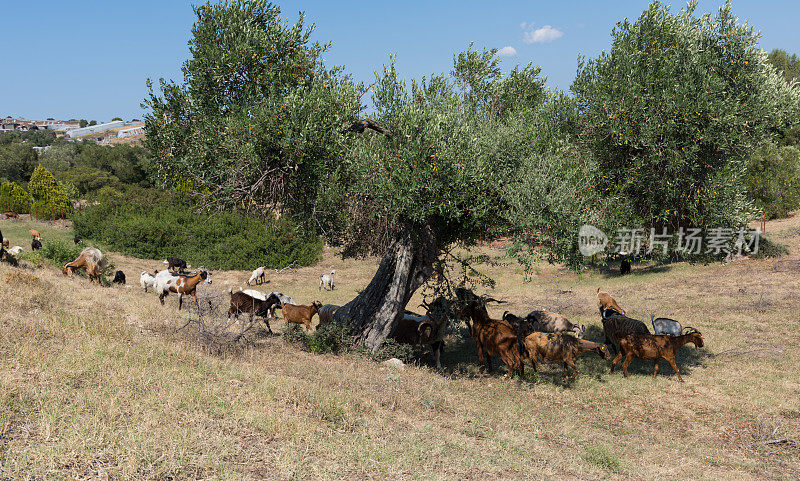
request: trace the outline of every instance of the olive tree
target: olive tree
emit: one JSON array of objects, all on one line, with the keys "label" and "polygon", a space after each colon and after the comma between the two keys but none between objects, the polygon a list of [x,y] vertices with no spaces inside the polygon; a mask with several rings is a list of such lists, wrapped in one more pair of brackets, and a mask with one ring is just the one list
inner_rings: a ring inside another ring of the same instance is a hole
[{"label": "olive tree", "polygon": [[634,23],[624,19],[612,30],[612,47],[594,59],[582,59],[572,87],[581,119],[581,144],[597,161],[597,174],[593,181],[602,200],[603,217],[609,227],[623,221],[636,227],[739,226],[748,221],[751,205],[742,183],[748,155],[783,129],[798,121],[798,93],[767,62],[767,54],[758,48],[759,33],[750,25],[739,23],[728,1],[713,15],[694,16],[696,1],[677,14],[655,0]]},{"label": "olive tree", "polygon": [[455,57],[452,73],[409,82],[402,81],[391,60],[376,76],[372,89],[373,115],[364,119],[360,97],[368,90],[352,82],[340,68],[328,68],[321,59],[328,46],[310,42],[311,27],[305,26],[303,16],[292,26],[280,20],[279,8],[260,0],[208,4],[195,8],[198,19],[193,28],[189,59],[183,66],[183,83],[160,81],[160,93],[152,90],[144,105],[150,110],[144,122],[157,179],[164,187],[191,186],[206,205],[236,207],[264,217],[280,211],[302,223],[308,233],[320,233],[343,246],[344,255],[382,254],[382,260],[372,281],[359,295],[337,312],[337,318],[351,325],[361,342],[375,350],[400,318],[409,299],[428,277],[445,250],[455,243],[468,244],[509,230],[513,200],[508,196],[528,156],[541,154],[543,142],[533,126],[542,124],[541,111],[549,96],[538,68],[529,65],[502,75],[496,50],[462,52]]}]

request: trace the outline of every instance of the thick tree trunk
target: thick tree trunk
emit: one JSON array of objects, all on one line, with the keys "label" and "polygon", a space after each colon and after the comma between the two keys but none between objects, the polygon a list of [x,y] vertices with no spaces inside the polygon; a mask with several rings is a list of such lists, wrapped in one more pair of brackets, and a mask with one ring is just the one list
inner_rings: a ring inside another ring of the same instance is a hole
[{"label": "thick tree trunk", "polygon": [[432,273],[432,266],[438,254],[438,246],[435,233],[429,228],[414,230],[406,228],[397,236],[384,255],[378,269],[370,283],[359,295],[336,312],[335,319],[353,327],[358,337],[358,342],[376,351],[385,338],[391,334],[397,322],[401,319],[406,305],[414,293]]}]

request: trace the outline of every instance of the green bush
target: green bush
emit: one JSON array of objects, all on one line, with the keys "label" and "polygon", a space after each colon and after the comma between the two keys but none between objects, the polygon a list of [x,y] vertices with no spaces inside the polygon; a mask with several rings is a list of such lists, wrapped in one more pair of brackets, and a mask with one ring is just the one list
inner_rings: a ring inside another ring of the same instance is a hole
[{"label": "green bush", "polygon": [[32,214],[39,218],[48,218],[52,219],[65,217],[72,212],[72,204],[68,196],[62,191],[53,175],[48,171],[42,165],[38,165],[32,175],[28,187],[30,193],[34,201],[34,205]]},{"label": "green bush", "polygon": [[43,247],[38,252],[40,256],[52,262],[54,265],[61,266],[76,259],[79,255],[82,249],[82,247],[56,240],[53,240],[43,243]]},{"label": "green bush", "polygon": [[748,195],[762,211],[767,219],[787,217],[789,213],[800,206],[800,150],[793,146],[778,147],[770,143],[748,159],[748,164],[744,182],[746,186]]},{"label": "green bush", "polygon": [[750,257],[758,259],[783,257],[781,256],[789,254],[789,248],[782,244],[773,241],[763,236],[759,240],[759,247],[758,252],[750,256]]},{"label": "green bush", "polygon": [[0,209],[13,211],[17,213],[29,213],[32,200],[31,196],[21,187],[13,182],[4,182],[0,187]]},{"label": "green bush", "polygon": [[198,213],[191,207],[163,198],[165,194],[142,189],[123,193],[107,187],[98,193],[99,206],[91,207],[73,215],[75,233],[84,238],[91,238],[127,255],[153,259],[174,256],[186,259],[189,263],[215,269],[249,269],[262,265],[272,268],[280,268],[290,264],[309,265],[316,262],[321,252],[321,240],[316,237],[310,238],[301,234],[293,223],[285,218],[269,222],[254,219],[238,213]]}]

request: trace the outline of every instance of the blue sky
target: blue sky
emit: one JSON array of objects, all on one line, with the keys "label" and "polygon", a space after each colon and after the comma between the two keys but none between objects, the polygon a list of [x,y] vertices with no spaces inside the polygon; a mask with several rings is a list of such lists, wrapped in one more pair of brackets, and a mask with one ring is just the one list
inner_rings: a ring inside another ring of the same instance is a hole
[{"label": "blue sky", "polygon": [[[0,30],[3,40],[0,50],[0,115],[30,118],[82,118],[106,121],[118,115],[126,120],[143,116],[140,104],[147,94],[145,79],[162,77],[180,79],[180,65],[188,56],[187,43],[194,17],[190,2],[140,0],[132,2],[40,0],[36,2],[1,2],[0,7]],[[328,64],[345,65],[357,80],[369,81],[391,53],[396,53],[398,68],[408,79],[450,70],[453,54],[474,42],[476,47],[512,47],[516,55],[503,58],[504,69],[530,62],[540,66],[551,88],[568,89],[575,74],[579,54],[591,57],[610,46],[610,32],[616,22],[626,17],[634,20],[650,1],[472,1],[347,2],[277,0],[286,19],[294,22],[300,9],[306,12],[307,21],[316,23],[315,40],[333,42],[332,51],[325,57]],[[767,51],[778,47],[800,55],[800,2],[787,0],[734,0],[734,12],[763,32],[761,47]],[[702,0],[697,12],[717,11],[723,0]],[[684,2],[672,3],[674,12],[685,6]]]}]

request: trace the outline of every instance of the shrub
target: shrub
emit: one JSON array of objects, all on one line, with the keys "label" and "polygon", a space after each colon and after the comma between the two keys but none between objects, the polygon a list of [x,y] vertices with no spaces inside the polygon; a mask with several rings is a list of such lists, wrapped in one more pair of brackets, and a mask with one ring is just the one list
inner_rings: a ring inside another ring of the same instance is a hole
[{"label": "shrub", "polygon": [[748,159],[748,164],[744,182],[746,186],[748,195],[762,211],[767,219],[786,217],[800,205],[800,150],[793,146],[778,147],[770,143]]},{"label": "shrub", "polygon": [[164,258],[170,256],[180,257],[195,265],[203,265],[212,269],[250,269],[257,264],[277,269],[293,263],[308,265],[316,263],[322,247],[320,238],[304,236],[291,221],[285,218],[272,221],[262,221],[237,213],[212,214],[195,212],[192,207],[166,199],[154,200],[157,196],[165,195],[143,190],[134,190],[130,196],[109,187],[98,192],[99,206],[90,207],[73,216],[75,232],[81,237],[94,239],[122,253],[142,258]]},{"label": "shrub", "polygon": [[758,252],[750,256],[750,257],[758,259],[780,257],[789,253],[789,248],[782,244],[773,241],[763,236],[759,240],[759,247]]},{"label": "shrub", "polygon": [[0,209],[7,210],[11,210],[18,213],[29,213],[32,200],[31,196],[20,186],[13,182],[4,182],[0,187]]},{"label": "shrub", "polygon": [[68,196],[62,191],[53,175],[42,166],[38,165],[34,171],[28,185],[29,191],[34,201],[34,206],[32,214],[40,218],[61,218],[65,217],[72,212],[72,204]]},{"label": "shrub", "polygon": [[43,247],[38,251],[40,256],[50,261],[54,264],[60,267],[66,263],[75,260],[79,255],[82,249],[82,247],[77,246],[56,240],[53,240],[43,243]]}]

